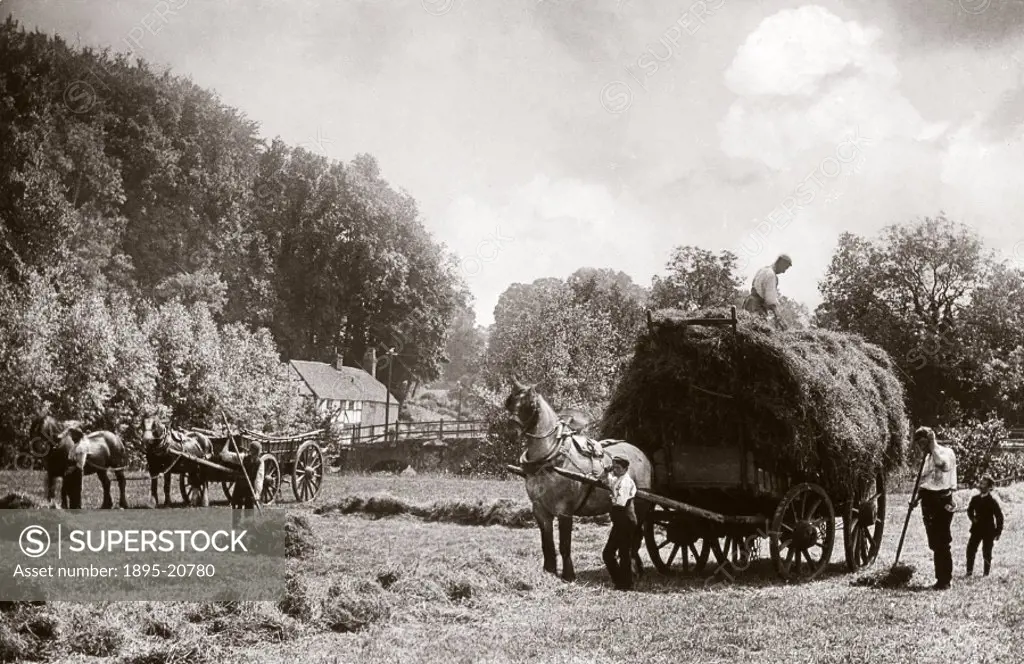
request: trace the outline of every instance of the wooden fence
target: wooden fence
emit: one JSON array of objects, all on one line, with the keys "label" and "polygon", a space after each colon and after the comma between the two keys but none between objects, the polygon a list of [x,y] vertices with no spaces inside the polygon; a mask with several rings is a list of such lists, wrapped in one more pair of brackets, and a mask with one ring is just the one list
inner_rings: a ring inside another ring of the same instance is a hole
[{"label": "wooden fence", "polygon": [[484,420],[462,421],[441,419],[436,421],[424,422],[397,422],[386,425],[364,426],[360,425],[346,426],[338,438],[339,444],[354,446],[372,444],[438,440],[476,439],[485,438],[488,432],[488,423]]}]

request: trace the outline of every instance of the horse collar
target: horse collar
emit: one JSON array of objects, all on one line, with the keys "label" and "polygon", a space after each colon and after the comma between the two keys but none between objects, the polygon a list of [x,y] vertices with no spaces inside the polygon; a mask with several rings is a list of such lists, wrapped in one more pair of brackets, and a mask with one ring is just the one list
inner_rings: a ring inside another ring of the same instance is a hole
[{"label": "horse collar", "polygon": [[[527,456],[529,449],[524,450],[521,455],[519,461],[520,465],[527,474],[534,474],[554,461],[562,452],[566,437],[563,429],[563,434],[558,436],[551,450],[541,458],[536,460],[528,460]],[[532,434],[527,434],[528,436],[539,439],[548,437],[558,431],[560,424],[559,422],[546,436],[540,436]]]}]

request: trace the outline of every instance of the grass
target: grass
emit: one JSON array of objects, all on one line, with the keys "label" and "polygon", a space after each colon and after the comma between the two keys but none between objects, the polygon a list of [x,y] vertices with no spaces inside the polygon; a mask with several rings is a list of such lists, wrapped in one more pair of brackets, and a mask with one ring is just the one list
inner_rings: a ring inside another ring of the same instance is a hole
[{"label": "grass", "polygon": [[[574,533],[574,555],[579,581],[568,585],[541,571],[540,541],[536,529],[465,526],[404,515],[382,518],[332,512],[316,516],[313,509],[355,496],[389,495],[408,505],[509,500],[528,506],[521,481],[468,480],[421,475],[411,478],[329,475],[319,499],[305,506],[284,500],[279,508],[304,516],[317,540],[314,554],[292,561],[287,596],[279,603],[201,604],[191,603],[55,604],[19,608],[0,617],[0,653],[39,654],[41,661],[164,663],[182,661],[250,662],[564,662],[779,661],[802,662],[1024,662],[1024,565],[1023,486],[1002,490],[1007,520],[1003,538],[996,544],[993,576],[963,579],[967,521],[962,513],[954,518],[954,587],[943,594],[922,590],[932,582],[930,557],[919,512],[912,518],[901,560],[918,570],[907,589],[891,590],[853,586],[858,576],[844,573],[840,538],[824,579],[803,586],[782,586],[759,560],[733,581],[708,587],[703,578],[661,578],[649,564],[634,593],[614,592],[599,557],[608,527],[578,523]],[[883,552],[874,570],[891,563],[906,512],[907,495],[891,495]],[[12,490],[40,496],[41,473],[0,474],[0,497]],[[145,505],[148,483],[135,482],[128,502]],[[87,505],[99,504],[98,484],[93,477],[86,485]],[[106,625],[108,630],[82,637],[85,625]]]}]

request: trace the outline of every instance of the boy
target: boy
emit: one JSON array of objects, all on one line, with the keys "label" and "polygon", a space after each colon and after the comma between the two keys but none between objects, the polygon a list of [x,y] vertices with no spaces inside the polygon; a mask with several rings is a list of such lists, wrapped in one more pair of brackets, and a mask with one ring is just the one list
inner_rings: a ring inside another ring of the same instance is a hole
[{"label": "boy", "polygon": [[[259,442],[254,441],[250,443],[247,455],[242,460],[245,473],[253,487],[251,491],[249,485],[244,477],[236,482],[232,497],[232,507],[235,511],[233,521],[237,525],[241,516],[250,516],[261,494],[264,481],[264,466],[261,459],[262,448]],[[240,516],[238,510],[245,510]]]},{"label": "boy", "polygon": [[971,521],[970,537],[967,546],[967,576],[972,576],[974,563],[979,544],[983,544],[984,576],[988,576],[990,572],[993,542],[1000,538],[1003,525],[1003,515],[998,500],[991,493],[994,483],[991,477],[987,475],[981,479],[978,489],[980,493],[971,498],[968,509],[968,515]]},{"label": "boy", "polygon": [[612,525],[608,540],[602,555],[616,588],[620,590],[631,590],[633,581],[632,566],[632,551],[636,539],[637,519],[632,501],[636,494],[636,485],[627,473],[629,465],[628,459],[617,455],[612,462],[612,466],[606,475],[606,481],[611,493],[612,504],[610,513]]}]

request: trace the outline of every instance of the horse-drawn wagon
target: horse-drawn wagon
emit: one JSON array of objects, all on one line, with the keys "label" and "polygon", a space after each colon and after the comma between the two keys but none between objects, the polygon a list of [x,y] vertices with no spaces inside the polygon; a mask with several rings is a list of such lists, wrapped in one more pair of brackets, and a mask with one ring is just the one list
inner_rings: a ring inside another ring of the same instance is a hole
[{"label": "horse-drawn wagon", "polygon": [[[731,570],[743,570],[761,543],[767,539],[776,573],[789,582],[815,578],[830,562],[840,520],[847,568],[853,572],[872,563],[878,554],[885,522],[887,474],[902,463],[909,426],[903,411],[902,390],[885,353],[857,338],[818,331],[780,334],[756,322],[740,328],[734,307],[730,317],[683,318],[677,313],[657,321],[648,316],[648,333],[639,340],[636,353],[606,413],[602,433],[605,438],[628,440],[646,453],[653,467],[652,486],[636,495],[652,504],[643,525],[646,549],[659,572],[702,571],[710,560]],[[595,479],[559,468],[560,474],[592,485]]]},{"label": "horse-drawn wagon", "polygon": [[267,505],[274,503],[279,496],[282,483],[290,483],[296,501],[309,502],[316,498],[321,488],[325,468],[322,441],[323,431],[319,430],[295,435],[272,437],[243,429],[238,433],[219,434],[205,429],[191,430],[206,437],[212,446],[212,452],[206,459],[184,450],[171,448],[166,451],[178,458],[177,463],[181,464],[180,487],[182,498],[189,504],[196,504],[210,483],[220,483],[226,498],[230,499],[236,486],[252,480],[245,477],[242,468],[242,460],[251,442],[259,442],[262,449],[261,461],[264,467],[264,479],[260,499],[261,503]]}]

